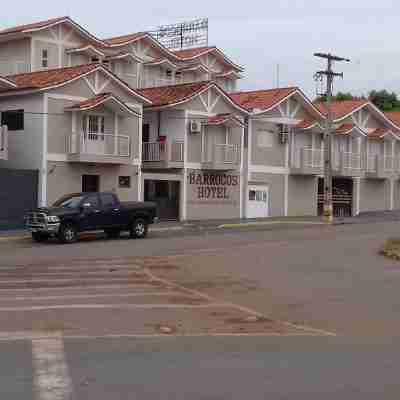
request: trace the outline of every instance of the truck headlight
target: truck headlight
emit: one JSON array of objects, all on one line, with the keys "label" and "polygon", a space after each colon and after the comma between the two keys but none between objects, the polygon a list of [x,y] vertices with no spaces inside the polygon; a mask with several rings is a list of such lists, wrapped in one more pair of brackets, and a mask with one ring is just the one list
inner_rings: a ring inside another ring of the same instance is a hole
[{"label": "truck headlight", "polygon": [[55,216],[47,216],[47,222],[50,223],[56,223],[60,222],[60,221],[59,217]]}]

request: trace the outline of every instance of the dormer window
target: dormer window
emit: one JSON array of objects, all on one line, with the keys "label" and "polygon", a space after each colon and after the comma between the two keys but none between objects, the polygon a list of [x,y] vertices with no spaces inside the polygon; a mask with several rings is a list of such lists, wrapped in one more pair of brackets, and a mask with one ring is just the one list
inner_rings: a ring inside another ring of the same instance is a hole
[{"label": "dormer window", "polygon": [[48,49],[42,49],[42,55],[41,62],[42,68],[48,68]]}]

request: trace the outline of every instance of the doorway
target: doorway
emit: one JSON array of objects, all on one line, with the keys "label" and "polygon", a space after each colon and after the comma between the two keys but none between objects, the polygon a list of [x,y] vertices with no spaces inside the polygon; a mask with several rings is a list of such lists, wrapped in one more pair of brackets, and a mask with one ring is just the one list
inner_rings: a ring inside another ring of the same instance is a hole
[{"label": "doorway", "polygon": [[[334,217],[352,217],[353,195],[353,180],[348,178],[333,178],[332,195],[333,207],[333,211]],[[319,177],[318,186],[318,215],[321,216],[323,215],[324,189],[324,179]]]},{"label": "doorway", "polygon": [[144,180],[144,200],[154,202],[157,204],[158,212],[158,217],[162,220],[179,220],[180,188],[180,182],[176,181]]},{"label": "doorway", "polygon": [[269,186],[249,186],[248,190],[247,209],[247,218],[267,218],[269,215]]},{"label": "doorway", "polygon": [[100,179],[99,175],[82,175],[82,192],[99,192],[99,187],[100,187],[99,183]]}]

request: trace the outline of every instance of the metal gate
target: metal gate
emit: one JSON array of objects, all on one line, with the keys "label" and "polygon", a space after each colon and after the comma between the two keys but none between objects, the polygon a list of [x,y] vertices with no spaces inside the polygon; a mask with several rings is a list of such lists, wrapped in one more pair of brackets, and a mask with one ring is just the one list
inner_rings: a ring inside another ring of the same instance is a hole
[{"label": "metal gate", "polygon": [[[334,217],[352,217],[353,192],[353,182],[351,179],[341,178],[333,178],[333,211]],[[318,215],[323,215],[323,203],[324,199],[323,182],[323,178],[320,178],[318,184]]]},{"label": "metal gate", "polygon": [[22,227],[24,224],[24,216],[26,212],[37,207],[38,203],[38,171],[34,170],[17,170],[0,168],[0,229],[12,229]]}]

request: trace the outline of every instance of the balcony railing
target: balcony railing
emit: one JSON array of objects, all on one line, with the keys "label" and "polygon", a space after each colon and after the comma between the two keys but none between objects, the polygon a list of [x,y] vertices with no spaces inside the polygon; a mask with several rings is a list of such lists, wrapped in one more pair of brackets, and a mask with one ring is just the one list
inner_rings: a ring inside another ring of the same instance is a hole
[{"label": "balcony railing", "polygon": [[142,146],[142,161],[148,165],[146,166],[152,166],[161,168],[176,167],[180,167],[184,160],[184,141],[178,141],[170,142],[144,142]]},{"label": "balcony railing", "polygon": [[306,175],[310,175],[321,174],[323,169],[323,149],[317,149],[309,148],[297,148],[294,150],[291,162],[291,167],[292,171],[298,173]]},{"label": "balcony railing", "polygon": [[66,151],[70,158],[77,161],[109,162],[116,163],[120,162],[123,159],[129,160],[131,155],[130,146],[130,137],[123,135],[106,134],[100,133],[73,133],[66,138]]},{"label": "balcony railing", "polygon": [[387,178],[397,173],[397,175],[400,171],[399,166],[400,168],[399,160],[398,158],[389,156],[385,157],[377,155],[369,155],[367,158],[366,169],[366,173],[367,177],[376,178],[383,178],[381,179]]},{"label": "balcony railing", "polygon": [[203,167],[211,169],[229,169],[236,168],[240,163],[240,146],[233,144],[215,144],[210,151],[204,153],[202,157],[203,161],[202,160]]},{"label": "balcony railing", "polygon": [[142,81],[142,87],[145,88],[158,87],[163,86],[167,86],[174,85],[177,83],[175,79],[161,78],[149,78],[151,79],[146,79]]},{"label": "balcony railing", "polygon": [[29,63],[21,62],[0,61],[0,76],[12,75],[16,74],[27,73],[31,72],[31,67]]},{"label": "balcony railing", "polygon": [[0,126],[0,160],[7,160],[8,158],[8,131],[6,126]]}]

